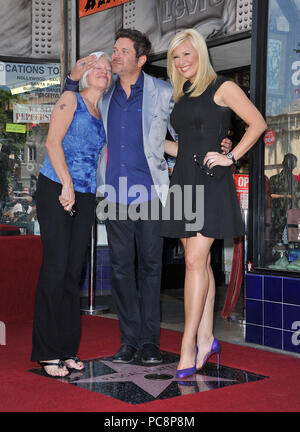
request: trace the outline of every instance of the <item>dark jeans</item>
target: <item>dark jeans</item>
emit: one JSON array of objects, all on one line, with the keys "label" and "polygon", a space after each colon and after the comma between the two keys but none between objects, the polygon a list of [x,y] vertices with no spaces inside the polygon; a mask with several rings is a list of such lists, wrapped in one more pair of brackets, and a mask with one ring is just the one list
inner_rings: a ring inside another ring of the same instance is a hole
[{"label": "dark jeans", "polygon": [[59,359],[77,355],[80,339],[80,296],[79,283],[90,237],[91,228],[94,216],[95,202],[95,195],[90,193],[83,193],[75,192],[75,200],[77,212],[75,217],[71,217],[63,208],[58,199],[61,192],[61,185],[40,174],[38,181],[36,194],[37,214],[43,246],[43,256],[36,293],[33,332],[32,361]]},{"label": "dark jeans", "polygon": [[160,326],[160,296],[163,240],[160,236],[161,220],[107,220],[106,224],[111,266],[111,288],[113,300],[118,314],[121,337],[121,343],[130,345],[137,348],[146,343],[152,343],[159,346]]}]

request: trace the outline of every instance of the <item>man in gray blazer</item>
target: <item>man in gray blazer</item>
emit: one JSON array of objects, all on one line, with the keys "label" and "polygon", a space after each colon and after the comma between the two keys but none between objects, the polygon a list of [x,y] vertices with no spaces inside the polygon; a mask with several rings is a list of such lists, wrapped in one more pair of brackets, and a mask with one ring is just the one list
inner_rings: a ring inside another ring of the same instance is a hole
[{"label": "man in gray blazer", "polygon": [[[143,364],[155,364],[163,362],[159,347],[160,325],[160,295],[163,240],[160,236],[160,218],[150,216],[151,210],[160,208],[160,203],[165,204],[169,180],[167,163],[164,157],[164,146],[168,127],[175,140],[175,134],[169,123],[173,104],[171,84],[145,74],[142,70],[151,49],[151,44],[147,36],[136,30],[122,29],[116,33],[114,49],[111,60],[114,77],[111,88],[103,97],[100,110],[107,135],[107,144],[102,150],[99,160],[97,179],[101,192],[106,193],[108,202],[115,202],[116,213],[106,221],[111,270],[111,291],[118,316],[121,335],[121,348],[113,357],[112,362],[127,363],[133,361],[139,350]],[[66,81],[64,90],[74,90],[85,70],[93,66],[93,59],[88,57],[78,61]],[[128,216],[129,208],[137,210],[141,207],[143,216],[137,219]]]}]

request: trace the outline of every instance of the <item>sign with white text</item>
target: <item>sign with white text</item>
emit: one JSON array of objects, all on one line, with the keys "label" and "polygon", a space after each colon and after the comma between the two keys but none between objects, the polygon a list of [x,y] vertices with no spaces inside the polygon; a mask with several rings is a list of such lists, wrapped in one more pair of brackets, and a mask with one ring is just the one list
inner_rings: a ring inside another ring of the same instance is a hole
[{"label": "sign with white text", "polygon": [[234,176],[234,180],[239,201],[241,209],[248,209],[248,205],[249,185],[249,175],[247,174],[235,174]]}]

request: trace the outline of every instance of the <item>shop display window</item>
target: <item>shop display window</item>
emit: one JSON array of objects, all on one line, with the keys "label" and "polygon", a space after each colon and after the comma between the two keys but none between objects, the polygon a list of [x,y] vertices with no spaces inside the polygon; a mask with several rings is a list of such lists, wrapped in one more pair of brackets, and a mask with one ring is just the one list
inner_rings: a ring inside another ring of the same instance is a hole
[{"label": "shop display window", "polygon": [[0,58],[0,224],[18,225],[22,234],[38,234],[39,229],[36,217],[35,195],[37,178],[43,162],[46,150],[45,145],[52,110],[60,95],[60,63],[25,63],[1,61]]},{"label": "shop display window", "polygon": [[264,156],[265,164],[265,210],[264,267],[268,269],[290,271],[300,271],[300,1],[296,0],[287,1],[269,0],[267,60],[266,99],[266,120],[269,127],[263,138],[265,146]]}]

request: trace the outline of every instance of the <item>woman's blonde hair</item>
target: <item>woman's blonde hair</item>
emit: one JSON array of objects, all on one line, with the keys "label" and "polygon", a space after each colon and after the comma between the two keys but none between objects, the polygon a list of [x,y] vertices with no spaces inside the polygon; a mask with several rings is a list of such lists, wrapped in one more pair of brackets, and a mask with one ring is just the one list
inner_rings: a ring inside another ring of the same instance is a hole
[{"label": "woman's blonde hair", "polygon": [[[88,69],[84,74],[81,79],[80,82],[80,87],[82,90],[89,87],[89,85],[87,79],[88,76],[92,69]],[[89,55],[96,55],[98,61],[103,55],[110,63],[110,58],[107,53],[100,51],[98,52],[93,52]]]},{"label": "woman's blonde hair", "polygon": [[196,76],[194,81],[188,91],[191,97],[196,97],[202,94],[211,82],[216,79],[217,75],[211,64],[206,43],[202,35],[193,29],[188,29],[178,32],[171,41],[169,45],[167,56],[167,71],[174,90],[174,101],[177,102],[183,95],[183,85],[186,80],[178,71],[174,65],[173,52],[180,44],[188,40],[197,52],[199,62]]}]

